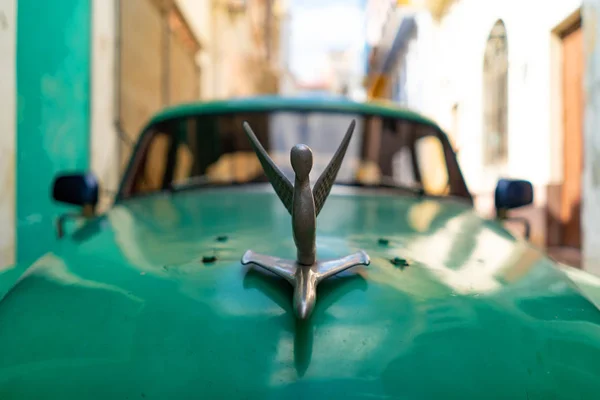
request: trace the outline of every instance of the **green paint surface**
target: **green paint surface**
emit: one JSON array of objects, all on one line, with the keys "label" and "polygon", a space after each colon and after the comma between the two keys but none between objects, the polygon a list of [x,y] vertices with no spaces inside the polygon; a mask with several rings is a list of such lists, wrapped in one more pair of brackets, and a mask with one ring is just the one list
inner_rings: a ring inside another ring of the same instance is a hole
[{"label": "green paint surface", "polygon": [[[479,218],[469,206],[450,200],[405,197],[396,193],[335,187],[318,220],[317,248],[319,259],[343,256],[363,248],[373,260],[369,267],[356,268],[319,285],[317,304],[309,322],[297,324],[292,309],[292,289],[286,281],[239,263],[246,249],[288,258],[295,256],[290,217],[268,184],[244,188],[199,190],[128,199],[61,242],[31,267],[0,303],[0,337],[0,392],[2,398],[119,399],[222,398],[293,399],[382,398],[413,399],[595,399],[600,391],[600,312],[579,286],[539,251],[515,239],[496,223]],[[587,293],[600,293],[599,281],[582,272],[573,276],[585,286]],[[408,261],[401,269],[389,261],[397,257]],[[216,255],[215,263],[203,264],[202,257]]]},{"label": "green paint surface", "polygon": [[18,0],[17,7],[17,124],[16,177],[16,256],[18,262],[32,261],[52,246],[55,240],[54,218],[64,209],[51,201],[51,183],[56,173],[71,170],[86,170],[89,164],[90,86],[91,28],[91,5],[89,0],[64,0],[56,1]]}]

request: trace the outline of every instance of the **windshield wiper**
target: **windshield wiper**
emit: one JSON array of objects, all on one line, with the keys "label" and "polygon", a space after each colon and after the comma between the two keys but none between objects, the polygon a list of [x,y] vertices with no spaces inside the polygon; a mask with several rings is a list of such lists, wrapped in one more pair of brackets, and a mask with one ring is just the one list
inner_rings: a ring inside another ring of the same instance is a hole
[{"label": "windshield wiper", "polygon": [[[220,181],[211,179],[205,175],[192,177],[180,183],[172,183],[167,187],[167,191],[172,192],[178,192],[184,190],[203,188],[209,188],[229,186],[233,187],[243,185],[257,183],[264,183],[268,181],[264,175],[260,175],[253,179],[244,182],[228,181]],[[337,185],[371,188],[380,188],[400,190],[410,193],[418,197],[422,197],[427,194],[421,185],[415,186],[402,185],[398,183],[390,177],[382,177],[378,182],[372,183],[368,183],[356,181],[352,182],[336,182]]]},{"label": "windshield wiper", "polygon": [[413,186],[401,185],[395,182],[381,182],[375,186],[379,187],[392,189],[396,189],[405,190],[410,192],[413,194],[417,195],[418,197],[422,197],[426,195],[426,193],[423,187],[419,186]]},{"label": "windshield wiper", "polygon": [[422,186],[414,186],[402,185],[398,183],[389,177],[382,177],[378,182],[372,183],[358,182],[360,181],[350,182],[341,182],[338,184],[343,185],[360,187],[371,188],[377,188],[396,189],[408,192],[422,198],[426,193]]},{"label": "windshield wiper", "polygon": [[225,180],[221,181],[212,179],[205,175],[197,176],[191,177],[180,183],[172,183],[167,186],[167,191],[172,192],[177,192],[185,190],[203,188],[211,188],[228,186],[232,187],[256,183],[268,182],[265,177],[261,176],[245,181],[227,181]]},{"label": "windshield wiper", "polygon": [[202,176],[196,176],[189,178],[182,182],[176,183],[170,183],[167,188],[167,191],[172,192],[178,192],[184,190],[199,188],[203,188],[218,187],[226,185],[231,185],[235,183],[229,182],[222,182],[210,179],[210,178],[204,175]]}]

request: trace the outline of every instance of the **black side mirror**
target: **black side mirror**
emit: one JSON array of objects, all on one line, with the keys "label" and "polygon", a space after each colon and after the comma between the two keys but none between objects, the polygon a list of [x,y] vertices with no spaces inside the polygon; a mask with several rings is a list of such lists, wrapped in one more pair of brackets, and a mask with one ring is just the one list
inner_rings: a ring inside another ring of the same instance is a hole
[{"label": "black side mirror", "polygon": [[85,174],[70,174],[60,175],[56,177],[53,183],[52,195],[53,199],[59,202],[83,207],[81,214],[74,214],[72,213],[64,214],[59,217],[57,229],[59,237],[65,236],[63,226],[66,219],[70,217],[77,217],[82,216],[89,218],[93,216],[98,202],[99,185],[95,176],[90,173]]},{"label": "black side mirror", "polygon": [[497,219],[502,220],[510,220],[522,222],[525,226],[525,237],[529,240],[530,232],[530,226],[529,221],[524,218],[510,218],[506,215],[508,210],[528,205],[533,203],[533,187],[530,181],[523,180],[500,179],[497,184],[495,192],[495,206]]},{"label": "black side mirror", "polygon": [[495,192],[495,206],[496,210],[506,210],[520,207],[531,204],[533,201],[533,187],[531,182],[523,180],[500,179],[497,184]]}]

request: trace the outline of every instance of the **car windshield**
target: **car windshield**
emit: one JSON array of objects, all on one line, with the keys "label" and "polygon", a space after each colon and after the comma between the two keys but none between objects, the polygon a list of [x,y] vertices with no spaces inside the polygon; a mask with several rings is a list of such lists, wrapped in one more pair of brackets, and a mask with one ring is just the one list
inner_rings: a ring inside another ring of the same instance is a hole
[{"label": "car windshield", "polygon": [[292,183],[295,177],[290,162],[290,150],[295,144],[302,143],[312,148],[314,165],[309,177],[313,185],[329,162],[340,144],[352,120],[356,120],[356,127],[336,180],[336,184],[367,186],[395,187],[435,196],[468,196],[453,153],[445,136],[434,126],[409,120],[379,116],[328,112],[271,111],[263,112],[201,114],[170,119],[150,126],[143,136],[125,179],[121,194],[123,198],[154,192],[217,185],[231,185],[267,181],[257,157],[243,128],[243,122],[247,121],[270,156]]}]

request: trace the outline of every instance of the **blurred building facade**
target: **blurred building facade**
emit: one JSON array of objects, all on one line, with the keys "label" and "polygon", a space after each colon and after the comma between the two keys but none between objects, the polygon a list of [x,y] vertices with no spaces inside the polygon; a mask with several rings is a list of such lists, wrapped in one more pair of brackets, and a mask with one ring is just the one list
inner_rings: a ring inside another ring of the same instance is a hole
[{"label": "blurred building facade", "polygon": [[[366,99],[363,80],[366,69],[366,0],[350,0],[343,2],[334,2],[331,8],[327,7],[328,1],[323,1],[321,7],[315,2],[309,2],[310,6],[304,6],[302,1],[295,1],[296,15],[289,14],[294,8],[288,6],[288,15],[284,18],[286,43],[282,43],[282,49],[289,49],[281,59],[285,64],[282,73],[280,93],[285,95],[310,94],[331,94],[360,101]],[[343,20],[337,27],[330,26],[331,20],[338,17]],[[327,28],[339,31],[330,35],[323,30]],[[293,68],[291,64],[292,52],[295,57]],[[308,33],[309,26],[315,26],[314,31]],[[351,36],[338,33],[351,31]],[[321,40],[320,34],[328,36]],[[324,9],[323,13],[318,12],[319,8]],[[293,0],[287,0],[289,5]]]},{"label": "blurred building facade", "polygon": [[16,0],[0,0],[0,25],[2,33],[0,37],[0,76],[3,76],[0,80],[0,105],[2,112],[0,112],[0,139],[0,225],[4,228],[0,230],[0,271],[5,267],[14,263],[16,247],[16,174],[16,81]]},{"label": "blurred building facade", "polygon": [[0,225],[0,267],[37,258],[52,245],[56,237],[55,218],[66,209],[53,202],[50,193],[53,178],[58,172],[90,170],[96,174],[103,189],[101,208],[109,205],[134,142],[152,114],[169,105],[203,99],[230,97],[259,93],[277,93],[279,86],[281,33],[280,21],[285,12],[285,3],[279,0],[131,0],[109,1],[100,0],[45,2],[34,0],[0,0],[0,52],[2,102],[0,146]]},{"label": "blurred building facade", "polygon": [[288,55],[287,38],[284,33],[289,30],[289,16],[287,0],[176,0],[188,18],[197,36],[205,46],[200,50],[199,63],[203,72],[201,96],[203,99],[226,98],[258,94],[273,94],[279,92],[280,80],[287,62]]},{"label": "blurred building facade", "polygon": [[583,235],[583,264],[585,268],[596,274],[600,274],[600,83],[600,49],[598,41],[600,34],[599,20],[600,12],[600,0],[584,0],[582,13],[583,19],[583,38],[585,53],[585,64],[584,87],[586,96],[584,126],[584,134],[583,193],[582,219]]},{"label": "blurred building facade", "polygon": [[117,2],[69,0],[49,3],[32,0],[1,0],[0,10],[3,32],[0,39],[2,54],[0,68],[3,78],[2,115],[2,185],[0,205],[0,218],[3,228],[0,237],[0,266],[33,259],[48,249],[56,238],[55,219],[65,208],[52,202],[50,190],[54,176],[62,171],[93,170],[104,188],[116,190],[121,169],[128,154],[129,144],[152,114],[165,105],[198,99],[200,95],[200,70],[194,60],[201,44],[190,30],[185,16],[172,0],[130,0]]},{"label": "blurred building facade", "polygon": [[280,0],[278,4],[279,43],[279,93],[283,95],[290,94],[294,92],[296,81],[291,69],[291,44],[293,15],[291,13],[291,0]]},{"label": "blurred building facade", "polygon": [[582,144],[584,99],[583,88],[584,59],[581,23],[581,0],[550,2],[539,0],[473,0],[433,1],[399,1],[389,6],[380,39],[371,52],[366,87],[371,98],[387,98],[423,113],[439,122],[459,152],[460,163],[470,189],[476,197],[476,208],[483,213],[491,214],[493,210],[493,193],[497,180],[502,177],[521,178],[531,180],[535,188],[535,204],[512,213],[527,217],[532,223],[532,242],[578,264],[578,251],[584,246],[581,219],[583,152]]},{"label": "blurred building facade", "polygon": [[328,70],[325,78],[330,84],[332,93],[343,96],[356,101],[364,101],[366,97],[365,91],[363,85],[363,78],[365,70],[364,65],[365,56],[364,55],[364,47],[360,46],[354,46],[346,49],[336,50],[330,51],[328,55]]}]

